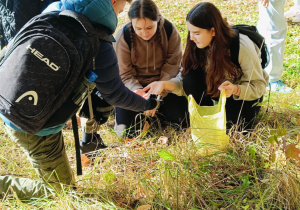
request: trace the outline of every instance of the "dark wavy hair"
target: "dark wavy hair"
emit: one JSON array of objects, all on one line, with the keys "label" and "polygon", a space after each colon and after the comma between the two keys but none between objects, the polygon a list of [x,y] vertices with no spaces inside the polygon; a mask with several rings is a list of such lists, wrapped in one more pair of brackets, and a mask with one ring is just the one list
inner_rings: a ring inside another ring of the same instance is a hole
[{"label": "dark wavy hair", "polygon": [[[155,40],[159,43],[163,53],[164,55],[164,48],[162,43],[162,39],[160,31],[160,21],[159,23],[160,17],[160,13],[158,8],[155,3],[151,0],[135,0],[131,5],[129,9],[128,14],[130,20],[137,18],[147,18],[153,21],[158,21],[157,31],[156,32],[154,36],[156,36]],[[132,48],[134,51],[136,48],[136,44],[135,40],[136,36],[131,22],[130,28],[131,42],[133,47]],[[138,55],[136,55],[136,60],[138,59]]]},{"label": "dark wavy hair", "polygon": [[190,33],[188,31],[187,42],[183,57],[183,75],[186,75],[190,70],[194,70],[200,68],[200,70],[205,71],[207,90],[207,94],[215,97],[219,95],[218,87],[225,79],[225,74],[233,82],[240,78],[242,76],[242,72],[231,60],[229,47],[232,40],[236,35],[236,33],[222,17],[220,12],[212,3],[206,2],[201,2],[194,6],[187,15],[186,20],[188,22],[194,26],[200,28],[210,30],[214,27],[215,35],[212,40],[210,46],[200,50],[190,38]]}]

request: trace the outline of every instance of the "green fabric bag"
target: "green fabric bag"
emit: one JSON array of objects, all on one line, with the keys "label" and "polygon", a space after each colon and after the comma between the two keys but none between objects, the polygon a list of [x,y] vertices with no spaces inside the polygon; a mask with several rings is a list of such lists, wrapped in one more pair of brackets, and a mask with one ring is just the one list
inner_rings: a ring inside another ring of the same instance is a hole
[{"label": "green fabric bag", "polygon": [[192,138],[196,145],[200,147],[209,147],[219,149],[221,149],[227,146],[229,142],[229,136],[226,135],[226,110],[225,112],[226,97],[225,90],[222,90],[218,104],[211,106],[199,106],[191,95],[188,97],[189,103],[189,112],[190,116],[191,132]]}]

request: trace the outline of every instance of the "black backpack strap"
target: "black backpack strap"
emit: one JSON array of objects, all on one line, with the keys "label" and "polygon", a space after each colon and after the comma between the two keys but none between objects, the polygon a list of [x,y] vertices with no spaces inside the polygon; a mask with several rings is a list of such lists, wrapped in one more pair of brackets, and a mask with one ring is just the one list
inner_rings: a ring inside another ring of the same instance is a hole
[{"label": "black backpack strap", "polygon": [[82,166],[81,162],[80,147],[79,137],[78,130],[77,119],[76,115],[77,114],[73,115],[71,119],[72,119],[72,126],[74,137],[75,143],[76,157],[77,171],[77,175],[82,175]]},{"label": "black backpack strap", "polygon": [[130,28],[131,24],[129,23],[127,23],[123,28],[124,39],[126,42],[129,48],[130,51],[131,49],[131,41],[130,32]]},{"label": "black backpack strap", "polygon": [[237,29],[235,29],[236,33],[236,35],[232,40],[230,46],[231,61],[239,68],[241,68],[239,63],[238,60],[240,45],[240,43],[239,38],[240,40],[239,34],[239,30]]},{"label": "black backpack strap", "polygon": [[164,28],[166,32],[168,41],[169,41],[171,35],[173,31],[173,27],[171,22],[166,19],[165,18],[164,24]]},{"label": "black backpack strap", "polygon": [[70,17],[74,19],[82,25],[82,26],[90,37],[91,37],[96,34],[96,33],[93,26],[92,25],[88,20],[87,18],[86,18],[82,15],[76,12],[69,10],[63,10],[63,11],[59,13],[59,17],[60,16]]},{"label": "black backpack strap", "polygon": [[[75,19],[83,28],[88,35],[90,37],[94,37],[94,39],[98,39],[99,37],[99,36],[96,31],[94,27],[89,21],[86,17],[76,12],[69,10],[64,10],[59,13],[60,18],[61,17],[64,17],[71,18]],[[93,54],[94,54],[95,57],[98,52],[100,45],[99,41],[98,43],[97,41],[97,45],[94,50],[95,50]]]},{"label": "black backpack strap", "polygon": [[263,70],[269,63],[269,54],[265,41],[264,37],[260,34],[259,33],[256,26],[252,26],[243,24],[238,24],[240,25],[236,25],[232,26],[232,28],[238,31],[238,32],[248,36],[251,41],[260,49],[261,53],[261,59],[262,59],[261,63]]},{"label": "black backpack strap", "polygon": [[[131,45],[130,28],[131,24],[129,23],[127,23],[123,28],[124,39],[127,44],[129,48],[130,51],[131,49]],[[166,32],[168,41],[169,41],[171,35],[173,31],[173,27],[171,22],[166,19],[165,18],[164,24],[164,28]]]}]

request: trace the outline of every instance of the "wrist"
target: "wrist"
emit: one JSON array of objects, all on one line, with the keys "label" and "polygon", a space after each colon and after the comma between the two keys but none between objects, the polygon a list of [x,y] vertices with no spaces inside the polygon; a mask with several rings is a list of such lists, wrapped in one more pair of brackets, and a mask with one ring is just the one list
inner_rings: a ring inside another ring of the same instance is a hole
[{"label": "wrist", "polygon": [[240,91],[240,86],[238,85],[235,86],[237,87],[235,92],[234,95],[238,95]]}]

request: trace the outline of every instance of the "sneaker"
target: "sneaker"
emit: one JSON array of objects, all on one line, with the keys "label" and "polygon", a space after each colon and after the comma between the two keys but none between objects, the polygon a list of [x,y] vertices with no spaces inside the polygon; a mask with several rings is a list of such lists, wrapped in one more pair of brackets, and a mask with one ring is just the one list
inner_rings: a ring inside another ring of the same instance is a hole
[{"label": "sneaker", "polygon": [[289,87],[288,87],[284,84],[282,80],[277,80],[279,81],[271,82],[269,84],[268,89],[271,89],[269,90],[274,91],[282,93],[289,93],[293,91],[293,89]]},{"label": "sneaker", "polygon": [[293,6],[295,7],[291,7],[289,11],[288,9],[288,11],[284,13],[285,18],[288,18],[286,19],[297,16],[298,15],[300,15],[300,6]]},{"label": "sneaker", "polygon": [[292,21],[294,23],[299,23],[300,21],[300,14],[299,14],[295,16]]},{"label": "sneaker", "polygon": [[103,149],[108,147],[103,141],[99,134],[95,133],[91,134],[92,133],[83,133],[83,138],[84,139],[80,140],[80,148],[81,154],[84,154],[96,151],[100,149]]}]

